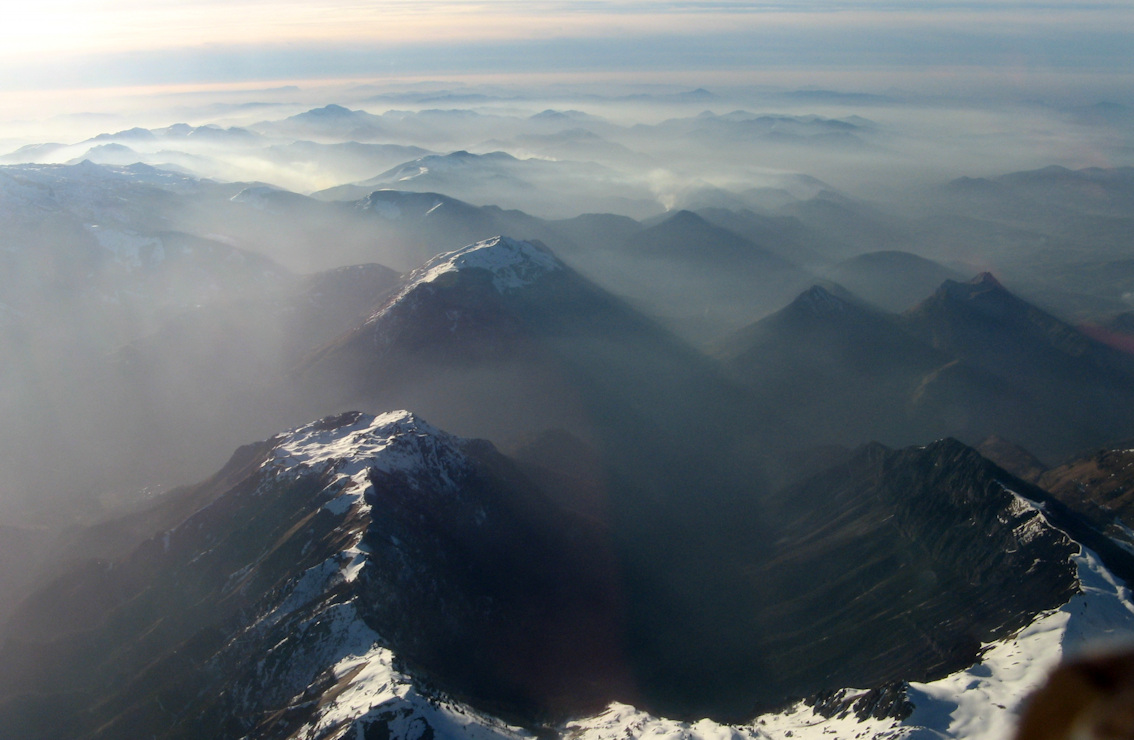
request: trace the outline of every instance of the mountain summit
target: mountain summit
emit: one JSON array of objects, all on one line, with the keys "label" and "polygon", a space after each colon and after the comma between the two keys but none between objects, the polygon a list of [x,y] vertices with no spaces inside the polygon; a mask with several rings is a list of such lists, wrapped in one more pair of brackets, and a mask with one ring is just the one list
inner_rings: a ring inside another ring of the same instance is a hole
[{"label": "mountain summit", "polygon": [[[1019,408],[1044,412],[1049,418],[1040,440],[1034,431],[1024,445],[1038,454],[1057,459],[1079,450],[1130,436],[1134,431],[1134,362],[1130,357],[1093,339],[1072,326],[1010,292],[991,274],[985,272],[968,282],[945,281],[935,294],[901,316],[904,327],[917,337],[972,367],[999,377],[1027,402]],[[1023,441],[1024,437],[1013,429],[992,429],[998,433]]]},{"label": "mountain summit", "polygon": [[[407,667],[458,695],[525,715],[597,709],[612,692],[623,694],[618,604],[606,535],[599,527],[555,506],[492,444],[449,435],[405,410],[375,415],[354,412],[321,419],[239,451],[222,474],[202,484],[213,496],[191,489],[171,494],[213,501],[113,565],[91,561],[48,585],[16,614],[0,657],[0,711],[7,732],[23,737],[343,737],[335,729],[356,721],[360,737],[398,718],[427,728],[464,720],[470,710],[432,697],[405,675]],[[76,712],[23,713],[27,704],[63,700]]]},{"label": "mountain summit", "polygon": [[504,236],[497,236],[433,258],[409,275],[403,296],[423,284],[443,280],[442,276],[466,270],[482,270],[491,273],[493,287],[502,294],[531,284],[545,274],[562,268],[562,263],[546,248],[530,242],[520,241]]}]

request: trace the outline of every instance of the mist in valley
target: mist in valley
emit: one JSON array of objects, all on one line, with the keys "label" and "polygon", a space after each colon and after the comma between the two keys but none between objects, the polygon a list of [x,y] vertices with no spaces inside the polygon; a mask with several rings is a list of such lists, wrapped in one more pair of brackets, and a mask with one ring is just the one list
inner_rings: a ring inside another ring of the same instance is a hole
[{"label": "mist in valley", "polygon": [[[1130,171],[1106,167],[1128,160],[1130,108],[1109,100],[1079,103],[1001,102],[890,91],[880,94],[728,85],[691,89],[680,85],[605,88],[595,85],[458,84],[289,86],[260,90],[179,92],[113,103],[147,126],[131,126],[121,113],[45,118],[52,141],[29,139],[28,126],[9,125],[11,151],[3,156],[5,405],[6,510],[58,526],[199,478],[218,467],[235,446],[340,407],[306,404],[295,373],[308,356],[358,324],[398,279],[434,255],[500,234],[539,241],[581,275],[701,352],[717,352],[735,331],[781,309],[814,284],[837,285],[884,312],[901,312],[933,293],[944,279],[964,280],[987,270],[1024,298],[1074,324],[1105,327],[1130,306],[1126,231],[1134,201]],[[463,421],[455,431],[482,436],[506,430]]]},{"label": "mist in valley", "polygon": [[[1134,438],[1134,99],[1124,81],[1059,75],[1012,81],[972,68],[949,75],[810,73],[784,70],[617,80],[601,75],[544,73],[189,85],[76,92],[73,101],[25,90],[0,123],[0,530],[2,620],[42,573],[83,557],[120,558],[222,489],[222,467],[254,453],[248,446],[332,414],[409,409],[440,429],[492,443],[547,499],[600,528],[627,580],[627,643],[644,707],[737,720],[823,685],[863,685],[936,675],[968,665],[970,635],[958,632],[947,651],[918,641],[956,605],[924,587],[929,559],[848,530],[846,551],[879,569],[894,561],[919,571],[885,576],[874,599],[908,600],[910,653],[900,665],[863,657],[846,646],[876,638],[866,626],[836,627],[841,647],[817,664],[818,644],[791,627],[839,589],[842,570],[799,596],[786,574],[839,566],[795,532],[838,526],[842,486],[880,485],[878,499],[908,519],[899,468],[950,460],[994,490],[983,461],[961,448],[996,440],[1048,469],[1084,451]],[[470,244],[521,257],[506,279],[460,261]],[[1034,611],[1046,608],[1066,575],[1052,568],[1052,593],[1039,586],[1013,597]],[[1023,625],[990,607],[979,628],[1001,632]],[[500,700],[495,684],[470,694],[520,712],[537,710]],[[971,590],[991,603],[996,577]]]}]

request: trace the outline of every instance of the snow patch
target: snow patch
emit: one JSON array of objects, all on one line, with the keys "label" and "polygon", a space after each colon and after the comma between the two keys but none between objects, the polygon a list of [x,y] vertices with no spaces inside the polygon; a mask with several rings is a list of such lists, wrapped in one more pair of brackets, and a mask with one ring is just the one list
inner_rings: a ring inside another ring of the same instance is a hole
[{"label": "snow patch", "polygon": [[[387,730],[386,737],[407,739],[433,737],[474,740],[531,740],[532,734],[489,717],[458,703],[422,695],[407,677],[394,668],[394,653],[375,643],[363,654],[346,656],[333,667],[332,672],[338,682],[332,691],[333,699],[321,703],[315,717],[291,736],[296,737],[362,737],[366,728],[372,725],[384,726]],[[348,724],[355,732],[344,735],[334,734]]]},{"label": "snow patch", "polygon": [[527,286],[546,274],[561,269],[561,264],[550,252],[525,241],[519,241],[503,236],[498,236],[434,257],[423,266],[410,274],[407,287],[403,294],[420,284],[433,282],[445,274],[467,269],[488,270],[493,276],[493,284],[496,290],[502,294]]},{"label": "snow patch", "polygon": [[564,737],[573,740],[622,740],[647,737],[662,740],[740,740],[745,738],[762,739],[772,737],[753,726],[722,725],[709,720],[701,720],[691,724],[654,716],[626,704],[612,703],[603,714],[570,722],[565,727]]},{"label": "snow patch", "polygon": [[[412,473],[451,483],[453,474],[466,467],[466,461],[459,447],[459,438],[437,429],[408,411],[400,410],[374,416],[360,413],[341,425],[333,425],[326,419],[306,425],[283,437],[262,465],[263,469],[333,468],[336,475],[334,482],[327,488],[337,487],[336,496],[350,496],[352,503],[360,501],[362,489],[369,485],[368,471]],[[346,504],[331,504],[333,510]]]},{"label": "snow patch", "polygon": [[251,186],[243,189],[235,195],[230,198],[230,202],[243,203],[259,210],[264,210],[269,209],[272,205],[270,198],[271,195],[281,192],[278,188],[265,185],[259,186]]}]

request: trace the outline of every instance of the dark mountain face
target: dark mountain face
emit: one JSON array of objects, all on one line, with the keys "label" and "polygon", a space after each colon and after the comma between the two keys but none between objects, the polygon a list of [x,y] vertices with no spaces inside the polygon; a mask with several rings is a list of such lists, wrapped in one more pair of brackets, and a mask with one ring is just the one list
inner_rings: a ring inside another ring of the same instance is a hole
[{"label": "dark mountain face", "polygon": [[[300,372],[301,396],[326,406],[337,404],[367,408],[417,407],[463,435],[488,437],[508,445],[552,429],[564,430],[598,452],[577,508],[604,514],[636,572],[655,574],[670,569],[689,581],[712,577],[711,560],[696,554],[711,532],[714,552],[742,545],[758,522],[751,522],[751,501],[763,490],[765,461],[793,440],[794,432],[728,379],[717,365],[580,277],[537,245],[500,238],[436,258],[406,279],[363,325],[321,349]],[[652,600],[693,599],[692,593],[675,594],[668,582],[640,598],[641,610],[648,613]],[[561,466],[555,473],[576,477],[582,471]]]},{"label": "dark mountain face", "polygon": [[[360,325],[319,350],[301,371],[311,389],[326,388],[325,395],[350,403],[363,399],[379,408],[406,404],[393,402],[409,396],[426,404],[423,412],[444,414],[439,419],[448,427],[479,423],[486,426],[476,434],[492,437],[490,423],[522,424],[511,416],[520,409],[506,397],[534,393],[554,382],[554,373],[541,368],[543,358],[520,317],[515,295],[531,281],[550,280],[549,274],[564,268],[551,254],[525,242],[500,239],[439,256],[411,274],[372,309],[371,315]],[[505,393],[508,382],[490,372],[477,372],[483,366],[510,370],[508,379],[524,384]],[[532,423],[546,415],[546,398],[526,419]],[[495,395],[503,399],[498,409],[492,399]]]},{"label": "dark mountain face", "polygon": [[1038,482],[1040,478],[1048,469],[1046,465],[1025,449],[997,435],[991,435],[982,441],[976,448],[983,456],[1017,477],[1034,484]]},{"label": "dark mountain face", "polygon": [[[860,444],[874,439],[893,444],[908,444],[925,438],[960,431],[990,394],[980,391],[980,377],[941,377],[952,358],[907,333],[894,315],[889,315],[868,306],[834,285],[829,289],[816,285],[803,293],[787,307],[719,342],[716,353],[745,385],[778,412],[791,419],[812,444]],[[932,400],[928,393],[947,394],[948,404]],[[932,390],[926,386],[928,378],[934,381]]]},{"label": "dark mountain face", "polygon": [[[208,505],[114,564],[90,562],[69,572],[22,606],[1,653],[4,727],[22,737],[290,737],[345,688],[341,661],[359,666],[380,647],[392,647],[414,672],[479,703],[531,717],[595,708],[612,695],[627,695],[621,640],[618,576],[604,531],[550,503],[490,444],[454,438],[402,411],[375,418],[357,413],[324,419],[241,452],[223,473],[199,488],[171,494]],[[70,711],[36,713],[53,702],[65,702]]]},{"label": "dark mountain face", "polygon": [[1036,361],[1043,355],[1054,357],[1056,353],[1069,357],[1080,357],[1101,351],[1080,333],[1069,326],[1012,295],[990,273],[984,273],[967,283],[946,281],[934,295],[907,313],[907,320],[912,329],[937,347],[947,350],[999,372],[1016,364],[1021,359]]},{"label": "dark mountain face", "polygon": [[946,282],[932,297],[905,314],[904,323],[913,334],[971,366],[993,373],[1032,398],[1037,406],[1053,409],[1065,419],[1062,437],[1059,429],[1047,430],[1054,437],[1043,450],[1027,441],[1025,446],[1047,456],[1062,448],[1064,456],[1075,449],[1130,435],[1134,397],[1134,364],[1127,356],[1086,336],[1082,332],[1012,295],[987,272],[969,283]]},{"label": "dark mountain face", "polygon": [[1078,549],[1066,536],[1046,524],[1035,507],[1013,491],[1027,495],[1033,491],[955,440],[944,440],[925,447],[891,451],[875,444],[862,449],[852,460],[774,495],[767,502],[768,524],[782,536],[764,561],[750,565],[750,579],[759,584],[761,608],[753,612],[751,634],[761,636],[761,666],[786,693],[803,693],[803,685],[876,686],[888,680],[939,676],[969,663],[985,639],[1006,634],[1028,622],[1027,616],[1064,602],[1076,584],[1069,558]]},{"label": "dark mountain face", "polygon": [[901,316],[882,313],[837,290],[813,287],[788,307],[718,343],[717,353],[744,383],[770,407],[810,434],[813,444],[860,444],[874,439],[900,445],[949,434],[976,443],[993,433],[1014,440],[1046,459],[1058,459],[1086,446],[1130,434],[1134,381],[1129,359],[1010,294],[989,275],[966,284],[947,281],[933,297]]}]

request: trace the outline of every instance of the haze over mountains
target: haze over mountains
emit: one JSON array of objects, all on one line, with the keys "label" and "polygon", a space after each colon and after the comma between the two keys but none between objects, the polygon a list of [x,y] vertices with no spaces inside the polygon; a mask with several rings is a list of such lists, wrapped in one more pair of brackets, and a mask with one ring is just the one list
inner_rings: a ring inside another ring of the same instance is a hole
[{"label": "haze over mountains", "polygon": [[[527,738],[546,733],[599,738],[667,732],[769,738],[816,735],[1000,737],[1047,666],[1099,635],[1132,635],[1134,610],[1123,580],[1134,577],[1126,441],[1134,438],[1134,289],[1128,268],[1134,192],[1130,167],[1096,167],[1044,149],[1003,151],[975,170],[985,140],[950,161],[919,158],[934,114],[969,120],[944,102],[744,91],[694,89],[618,97],[563,93],[554,103],[524,95],[357,91],[316,105],[285,104],[13,147],[0,166],[0,468],[0,724],[28,737]],[[1044,119],[1090,141],[1113,141],[1114,118],[1043,108]]]}]

